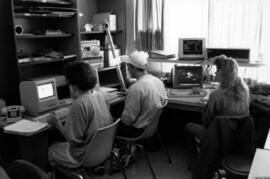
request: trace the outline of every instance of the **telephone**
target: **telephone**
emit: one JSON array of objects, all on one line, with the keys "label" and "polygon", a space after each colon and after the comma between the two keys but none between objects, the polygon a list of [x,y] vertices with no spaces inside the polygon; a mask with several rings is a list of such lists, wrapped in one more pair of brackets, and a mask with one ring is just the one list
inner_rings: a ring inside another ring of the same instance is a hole
[{"label": "telephone", "polygon": [[6,122],[8,123],[12,123],[16,122],[20,120],[22,116],[22,112],[25,112],[25,108],[24,106],[14,105],[13,106],[9,106],[2,108],[2,109],[1,113],[6,115]]}]

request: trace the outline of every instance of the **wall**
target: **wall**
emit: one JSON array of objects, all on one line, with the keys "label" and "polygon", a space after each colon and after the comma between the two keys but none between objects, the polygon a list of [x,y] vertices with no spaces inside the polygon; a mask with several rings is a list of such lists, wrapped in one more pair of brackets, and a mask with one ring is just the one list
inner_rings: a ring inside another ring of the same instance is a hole
[{"label": "wall", "polygon": [[91,22],[91,18],[92,14],[98,13],[97,12],[97,1],[99,0],[77,0],[78,5],[77,3],[78,11],[79,15],[82,14],[84,15],[80,17],[79,18],[79,29],[83,28],[86,23],[90,23]]}]

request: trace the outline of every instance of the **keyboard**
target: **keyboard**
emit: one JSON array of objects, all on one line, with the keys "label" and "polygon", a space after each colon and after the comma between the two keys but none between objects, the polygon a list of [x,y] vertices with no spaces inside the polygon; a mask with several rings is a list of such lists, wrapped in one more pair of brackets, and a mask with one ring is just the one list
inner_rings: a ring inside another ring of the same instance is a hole
[{"label": "keyboard", "polygon": [[70,109],[69,107],[64,107],[59,109],[58,109],[54,111],[57,118],[60,119],[61,122],[66,120],[67,117],[69,113]]},{"label": "keyboard", "polygon": [[59,107],[68,106],[68,105],[72,105],[73,99],[71,98],[67,98],[59,100]]},{"label": "keyboard", "polygon": [[38,116],[32,119],[35,121],[42,122],[46,122],[51,119],[50,113],[45,113],[47,114],[43,114]]},{"label": "keyboard", "polygon": [[207,95],[207,92],[204,90],[195,88],[193,89],[168,89],[167,92],[169,97],[203,97]]},{"label": "keyboard", "polygon": [[48,122],[51,118],[51,116],[52,118],[51,113],[54,112],[56,116],[61,122],[65,122],[70,110],[70,108],[68,107],[64,107],[57,109],[53,111],[51,111],[47,113],[41,115],[34,118],[33,119],[33,120],[41,122]]}]

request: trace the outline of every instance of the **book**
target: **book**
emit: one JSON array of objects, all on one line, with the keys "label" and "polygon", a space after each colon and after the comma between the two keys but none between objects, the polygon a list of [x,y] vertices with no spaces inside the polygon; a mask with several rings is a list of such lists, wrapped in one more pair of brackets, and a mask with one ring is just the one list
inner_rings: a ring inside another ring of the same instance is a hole
[{"label": "book", "polygon": [[150,58],[160,58],[162,59],[175,58],[175,54],[173,53],[168,52],[160,50],[156,50],[154,51],[150,51],[149,54]]},{"label": "book", "polygon": [[9,133],[25,135],[31,135],[43,129],[48,127],[48,123],[44,123],[40,122],[32,121],[25,119],[23,119],[15,123],[9,125],[3,128],[5,133]]}]

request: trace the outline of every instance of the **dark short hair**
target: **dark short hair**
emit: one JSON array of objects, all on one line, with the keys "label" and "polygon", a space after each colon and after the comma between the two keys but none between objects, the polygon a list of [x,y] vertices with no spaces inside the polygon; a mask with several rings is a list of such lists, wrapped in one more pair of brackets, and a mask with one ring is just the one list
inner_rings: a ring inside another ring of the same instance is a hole
[{"label": "dark short hair", "polygon": [[89,65],[81,61],[77,61],[77,62],[68,63],[64,68],[64,74],[69,84],[77,86],[80,90],[84,91],[89,90],[94,88],[97,82],[97,79],[96,74],[93,68]]}]

